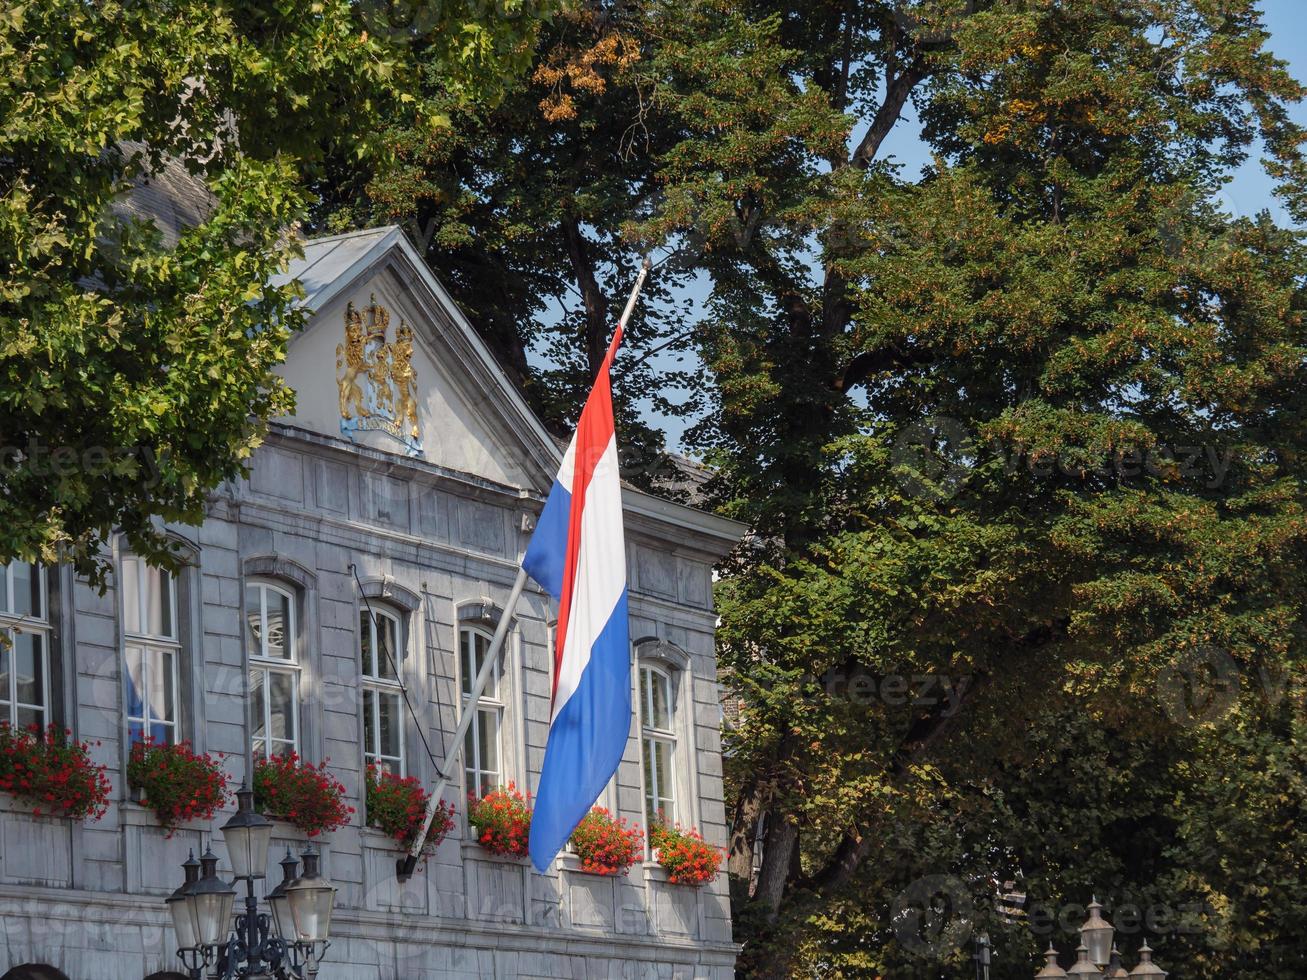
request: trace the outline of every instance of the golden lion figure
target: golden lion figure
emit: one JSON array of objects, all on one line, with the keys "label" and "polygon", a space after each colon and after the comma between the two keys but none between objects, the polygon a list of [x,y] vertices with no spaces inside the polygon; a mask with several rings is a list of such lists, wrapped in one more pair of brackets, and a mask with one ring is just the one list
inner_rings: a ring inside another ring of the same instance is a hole
[{"label": "golden lion figure", "polygon": [[350,419],[364,415],[363,392],[358,378],[369,370],[364,351],[364,333],[361,314],[355,310],[352,303],[347,306],[345,333],[345,342],[336,346],[340,414],[343,419]]},{"label": "golden lion figure", "polygon": [[394,381],[397,403],[396,419],[402,429],[407,424],[411,438],[417,439],[419,435],[416,395],[416,373],[411,364],[413,349],[413,330],[401,319],[394,343],[391,347],[390,377]]}]

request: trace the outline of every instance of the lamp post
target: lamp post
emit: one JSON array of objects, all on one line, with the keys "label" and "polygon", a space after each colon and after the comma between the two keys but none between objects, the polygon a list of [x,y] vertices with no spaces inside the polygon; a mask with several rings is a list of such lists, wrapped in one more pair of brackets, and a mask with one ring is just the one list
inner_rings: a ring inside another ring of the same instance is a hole
[{"label": "lamp post", "polygon": [[1095,897],[1087,908],[1088,916],[1079,929],[1080,942],[1076,952],[1078,957],[1069,971],[1063,971],[1059,965],[1057,950],[1051,943],[1045,955],[1045,966],[1035,975],[1037,980],[1048,978],[1077,978],[1081,980],[1127,980],[1131,978],[1164,979],[1167,974],[1151,961],[1152,951],[1145,940],[1141,947],[1139,965],[1127,973],[1122,962],[1121,953],[1113,941],[1114,930],[1111,924],[1102,914],[1102,906]]},{"label": "lamp post", "polygon": [[990,980],[990,969],[992,957],[992,947],[991,942],[987,934],[982,933],[975,941],[975,951],[973,955],[976,965],[976,980]]},{"label": "lamp post", "polygon": [[254,890],[255,879],[264,878],[273,824],[253,809],[253,792],[244,787],[237,793],[238,811],[221,829],[232,861],[235,882],[245,881],[244,909],[231,920],[237,890],[217,877],[217,858],[208,849],[198,863],[198,874],[193,857],[184,864],[185,882],[166,900],[172,916],[179,949],[178,953],[192,980],[200,980],[212,963],[211,980],[307,980],[317,976],[319,964],[329,944],[329,928],[335,889],[319,872],[317,854],[310,849],[304,855],[305,876],[294,877],[298,864],[288,851],[282,863],[283,881],[267,896],[271,914],[261,911]]}]

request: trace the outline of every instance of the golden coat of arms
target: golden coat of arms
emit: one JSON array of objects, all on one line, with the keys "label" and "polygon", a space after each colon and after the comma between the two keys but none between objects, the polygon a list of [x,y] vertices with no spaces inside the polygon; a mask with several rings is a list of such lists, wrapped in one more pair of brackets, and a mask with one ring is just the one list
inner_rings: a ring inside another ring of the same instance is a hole
[{"label": "golden coat of arms", "polygon": [[358,431],[381,431],[400,441],[410,456],[421,456],[422,450],[417,410],[416,373],[412,367],[413,329],[401,318],[393,341],[387,341],[390,313],[371,296],[367,310],[359,311],[350,302],[345,313],[345,341],[336,348],[341,432],[350,438]]}]

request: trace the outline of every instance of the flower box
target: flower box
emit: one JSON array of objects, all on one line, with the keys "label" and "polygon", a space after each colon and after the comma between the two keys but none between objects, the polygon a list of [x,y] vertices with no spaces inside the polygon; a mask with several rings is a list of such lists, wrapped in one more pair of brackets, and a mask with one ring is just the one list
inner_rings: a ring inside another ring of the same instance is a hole
[{"label": "flower box", "polygon": [[[365,779],[367,825],[381,831],[399,844],[401,849],[407,851],[421,830],[430,796],[415,777],[400,777],[374,764],[368,767]],[[439,846],[454,824],[454,807],[445,801],[439,801],[422,852],[424,858]]]},{"label": "flower box", "polygon": [[525,795],[510,782],[507,788],[497,788],[478,800],[470,793],[468,799],[468,823],[477,844],[494,855],[522,858],[528,855],[530,826],[532,815],[529,794]]},{"label": "flower box", "polygon": [[650,829],[651,856],[653,861],[666,872],[668,883],[679,885],[700,886],[711,882],[718,874],[723,856],[721,852],[707,843],[695,829],[655,824]]},{"label": "flower box", "polygon": [[171,835],[183,824],[192,820],[208,821],[224,805],[229,778],[216,758],[207,754],[195,753],[187,742],[172,744],[146,739],[133,744],[126,769],[126,779],[134,801],[154,812],[158,821]]},{"label": "flower box", "polygon": [[110,786],[104,767],[90,761],[90,744],[71,740],[71,732],[52,725],[44,731],[36,727],[20,730],[0,722],[0,789],[29,805],[27,811],[38,817],[47,816],[99,820],[107,810]]},{"label": "flower box", "polygon": [[327,759],[316,766],[303,761],[295,752],[283,757],[274,757],[255,762],[253,786],[256,807],[271,818],[285,821],[310,837],[316,837],[347,825],[355,809],[345,804],[345,787],[327,769]]},{"label": "flower box", "polygon": [[625,818],[614,818],[605,808],[595,806],[580,822],[569,839],[580,865],[579,870],[587,873],[610,876],[626,874],[643,849],[644,836],[639,826],[629,825]]}]

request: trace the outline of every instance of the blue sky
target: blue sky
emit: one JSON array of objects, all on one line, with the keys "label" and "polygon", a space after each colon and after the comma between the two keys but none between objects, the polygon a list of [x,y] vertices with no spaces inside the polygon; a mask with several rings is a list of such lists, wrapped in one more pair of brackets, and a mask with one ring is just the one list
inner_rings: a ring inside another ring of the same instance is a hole
[{"label": "blue sky", "polygon": [[[1262,0],[1266,26],[1271,35],[1268,46],[1273,53],[1288,62],[1292,74],[1300,80],[1307,80],[1307,32],[1303,29],[1307,16],[1307,0]],[[1225,210],[1237,216],[1252,216],[1267,208],[1279,223],[1288,224],[1288,215],[1274,196],[1272,182],[1263,171],[1258,153],[1254,153],[1236,173],[1219,200]],[[904,176],[914,176],[929,159],[927,148],[917,139],[916,115],[910,104],[899,125],[895,127],[882,150],[882,156],[891,157],[904,165]],[[678,449],[686,424],[684,420],[664,417],[662,427],[668,436],[669,448]],[[701,282],[688,292],[692,299],[702,302],[708,284]],[[1299,104],[1293,114],[1297,122],[1307,125],[1307,105]],[[664,361],[669,369],[677,366],[671,357]]]}]

